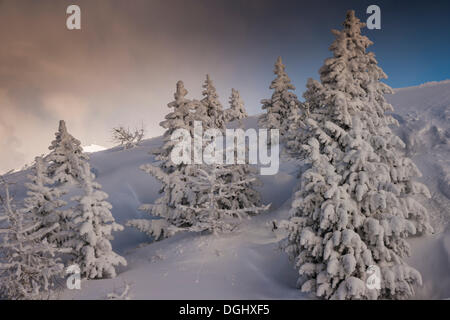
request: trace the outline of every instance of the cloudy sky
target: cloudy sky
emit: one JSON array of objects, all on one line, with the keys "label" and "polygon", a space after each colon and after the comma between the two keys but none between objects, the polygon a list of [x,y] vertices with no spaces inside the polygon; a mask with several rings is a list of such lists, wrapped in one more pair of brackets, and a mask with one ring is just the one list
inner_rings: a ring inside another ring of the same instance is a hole
[{"label": "cloudy sky", "polygon": [[[143,121],[149,137],[159,135],[162,131],[158,124],[169,110],[166,105],[172,100],[176,81],[183,80],[191,98],[200,98],[201,88],[206,72],[214,80],[223,104],[226,106],[231,88],[239,89],[250,114],[260,113],[260,100],[270,95],[268,87],[273,77],[273,64],[277,56],[281,54],[300,97],[308,77],[317,78],[317,71],[329,53],[328,48],[333,39],[329,29],[340,28],[347,9],[355,9],[358,16],[365,21],[367,5],[377,3],[382,9],[382,30],[367,30],[366,34],[376,43],[372,48],[389,77],[388,83],[395,88],[450,78],[449,1],[355,1],[219,0],[101,0],[94,1],[38,0],[0,0],[0,37],[2,41],[0,52],[0,173],[29,163],[35,156],[46,152],[56,130],[59,119],[65,119],[70,132],[85,145],[96,144],[111,147],[111,128],[118,125],[139,126]],[[71,4],[77,4],[81,7],[82,31],[69,31],[66,27],[66,7]]]}]

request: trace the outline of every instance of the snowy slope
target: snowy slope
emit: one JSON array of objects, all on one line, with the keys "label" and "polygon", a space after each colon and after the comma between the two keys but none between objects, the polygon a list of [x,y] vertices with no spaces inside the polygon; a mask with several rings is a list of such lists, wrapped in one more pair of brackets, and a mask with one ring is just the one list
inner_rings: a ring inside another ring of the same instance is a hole
[{"label": "snowy slope", "polygon": [[[286,256],[278,248],[277,240],[265,224],[272,219],[286,218],[292,190],[296,182],[297,167],[292,163],[285,163],[277,175],[260,177],[265,187],[260,190],[265,203],[271,203],[272,210],[268,213],[244,222],[239,232],[231,236],[223,237],[181,234],[170,239],[144,246],[140,245],[150,240],[147,236],[133,228],[127,228],[122,232],[116,233],[112,242],[114,250],[126,257],[129,266],[119,269],[119,275],[116,279],[106,280],[83,281],[81,291],[66,291],[61,294],[62,299],[103,299],[116,288],[120,292],[126,283],[131,284],[131,296],[136,299],[180,299],[184,298],[199,299],[227,298],[256,299],[262,298],[273,299],[285,298],[290,299],[302,298],[302,294],[295,289],[296,273]],[[90,154],[90,161],[92,168],[103,188],[110,196],[109,200],[113,206],[112,212],[117,222],[123,224],[129,219],[140,218],[151,218],[148,214],[136,210],[142,203],[151,203],[157,198],[160,185],[156,179],[140,170],[138,166],[153,161],[153,156],[149,155],[149,150],[160,145],[162,140],[158,137],[144,141],[142,145],[130,150],[124,150],[117,148]],[[18,172],[10,176],[9,180],[15,182],[14,192],[18,201],[24,197],[25,191],[22,186],[28,172]],[[257,122],[255,116],[245,120],[246,127],[254,127]]]},{"label": "snowy slope", "polygon": [[398,89],[394,95],[388,97],[389,102],[394,105],[396,118],[400,121],[400,126],[397,130],[397,134],[406,142],[408,151],[418,165],[426,179],[432,190],[440,192],[450,199],[450,80],[436,83],[430,83],[417,87]]},{"label": "snowy slope", "polygon": [[[278,250],[277,240],[265,225],[269,220],[287,218],[292,191],[297,182],[298,169],[294,162],[282,162],[278,175],[260,177],[265,185],[260,189],[265,203],[273,203],[268,212],[243,223],[237,234],[220,237],[209,235],[179,234],[175,237],[151,244],[139,245],[151,240],[131,227],[114,235],[113,248],[128,259],[128,266],[120,269],[117,279],[83,281],[81,290],[65,290],[59,297],[66,299],[104,299],[108,293],[115,291],[119,294],[127,283],[131,286],[131,297],[137,299],[309,299],[295,288],[296,272],[284,253]],[[450,298],[450,229],[444,229],[450,218],[450,162],[449,142],[450,138],[450,81],[411,88],[401,89],[388,98],[395,108],[395,116],[402,125],[395,130],[407,143],[409,152],[424,174],[423,179],[433,193],[433,199],[425,202],[432,213],[436,234],[423,238],[412,239],[413,255],[409,262],[423,273],[424,286],[417,291],[416,298]],[[114,207],[112,211],[117,221],[122,224],[132,218],[150,218],[136,209],[143,203],[152,203],[158,196],[159,184],[157,180],[138,169],[140,165],[154,161],[147,151],[161,144],[161,137],[147,140],[140,146],[131,150],[112,149],[90,154],[92,167],[104,189],[110,196],[109,200]],[[10,180],[17,182],[15,193],[18,200],[24,196],[23,183],[27,172],[18,172],[11,175]],[[245,122],[246,127],[256,127],[256,117],[250,117]]]},{"label": "snowy slope", "polygon": [[83,152],[88,153],[92,153],[106,150],[107,148],[95,144],[91,144],[91,145],[81,147],[83,148]]},{"label": "snowy slope", "polygon": [[406,142],[408,152],[423,174],[422,180],[431,191],[432,199],[425,202],[432,216],[435,234],[429,237],[411,240],[413,256],[408,261],[422,273],[424,286],[417,290],[416,298],[425,299],[450,298],[450,156],[450,80],[446,81],[427,83],[421,86],[397,89],[395,94],[388,96],[388,101],[395,107],[394,115],[401,124],[395,131]]}]

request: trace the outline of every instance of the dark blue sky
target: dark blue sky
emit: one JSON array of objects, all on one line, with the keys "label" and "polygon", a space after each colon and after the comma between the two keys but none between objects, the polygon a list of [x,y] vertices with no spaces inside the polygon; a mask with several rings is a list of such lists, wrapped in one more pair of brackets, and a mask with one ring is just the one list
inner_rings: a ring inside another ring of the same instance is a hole
[{"label": "dark blue sky", "polygon": [[450,78],[450,1],[367,1],[363,0],[353,1],[294,1],[282,0],[280,1],[265,1],[267,7],[263,13],[253,12],[247,6],[242,14],[247,15],[252,23],[252,36],[257,39],[265,56],[274,59],[277,54],[282,55],[298,87],[304,86],[306,76],[317,77],[317,71],[326,57],[330,56],[328,49],[333,39],[330,29],[340,27],[347,9],[354,9],[361,20],[367,20],[366,8],[373,3],[381,8],[382,30],[365,30],[364,32],[375,44],[369,49],[375,52],[380,64],[390,78],[386,82],[393,87],[402,87],[415,85],[430,81],[437,81]]}]

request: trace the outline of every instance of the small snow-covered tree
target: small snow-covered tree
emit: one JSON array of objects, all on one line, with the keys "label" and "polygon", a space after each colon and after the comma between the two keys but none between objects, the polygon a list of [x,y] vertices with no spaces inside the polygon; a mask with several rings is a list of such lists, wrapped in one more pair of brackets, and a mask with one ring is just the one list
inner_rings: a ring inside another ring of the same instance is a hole
[{"label": "small snow-covered tree", "polygon": [[261,101],[263,110],[266,110],[266,113],[262,114],[259,119],[259,127],[269,129],[280,129],[280,135],[283,139],[293,119],[300,111],[299,111],[301,104],[296,95],[291,91],[296,89],[285,71],[285,66],[282,62],[281,56],[280,58],[279,56],[275,64],[274,74],[276,75],[276,79],[271,82],[270,89],[274,90],[271,99],[265,99]]},{"label": "small snow-covered tree", "polygon": [[[228,147],[228,141],[225,149],[224,147],[224,153],[229,153],[228,151],[234,153],[232,164],[228,164],[225,162],[216,168],[216,174],[221,183],[229,188],[225,199],[221,200],[220,208],[230,210],[236,209],[239,210],[244,210],[250,216],[260,213],[270,207],[262,205],[260,194],[256,187],[263,186],[257,175],[257,171],[254,167],[250,166],[247,158],[243,159],[239,159],[239,154],[248,155],[249,151],[244,138],[239,142],[237,138],[232,145]],[[244,133],[242,124],[240,124],[239,132]],[[255,211],[246,210],[250,208],[260,208]],[[265,208],[264,210],[260,209]]]},{"label": "small snow-covered tree", "polygon": [[207,116],[213,121],[212,126],[213,127],[221,130],[225,128],[225,124],[224,111],[222,105],[219,100],[219,97],[215,88],[212,80],[211,80],[209,75],[206,75],[206,79],[203,87],[204,89],[202,93],[204,97],[201,101],[206,108]]},{"label": "small snow-covered tree", "polygon": [[[230,212],[234,211],[246,213],[249,217],[260,213],[268,209],[270,205],[262,205],[260,194],[256,189],[257,186],[261,186],[261,182],[257,177],[256,170],[247,164],[239,164],[227,165],[226,164],[219,166],[218,171],[221,180],[221,184],[226,186],[226,197],[220,200],[220,208]],[[236,216],[241,219],[238,213]]]},{"label": "small snow-covered tree", "polygon": [[58,228],[58,223],[42,228],[40,223],[32,220],[28,213],[25,213],[14,206],[7,182],[1,179],[1,183],[4,187],[4,193],[0,198],[0,202],[3,215],[0,215],[0,224],[5,226],[0,232],[0,296],[10,299],[17,300],[46,299],[51,297],[56,279],[62,275],[63,266],[55,256],[57,251],[56,247],[48,242],[45,236]]},{"label": "small snow-covered tree", "polygon": [[291,159],[303,161],[306,156],[305,151],[302,146],[307,143],[312,136],[310,128],[307,123],[310,116],[308,108],[308,102],[302,104],[301,112],[296,112],[300,110],[293,109],[288,116],[287,121],[287,126],[283,140],[285,143],[285,147],[282,152],[286,155]]},{"label": "small snow-covered tree", "polygon": [[224,186],[218,178],[217,166],[212,166],[209,172],[203,168],[199,167],[196,175],[190,177],[187,186],[198,194],[199,198],[195,204],[189,206],[183,205],[178,206],[180,210],[188,210],[195,213],[194,216],[194,221],[188,230],[198,232],[206,231],[215,233],[230,232],[236,227],[233,217],[233,213],[227,211],[219,208],[220,201],[226,198],[227,194],[224,193]]},{"label": "small snow-covered tree", "polygon": [[80,174],[83,163],[89,160],[89,157],[83,152],[80,141],[79,141],[69,134],[66,127],[65,121],[61,120],[59,123],[59,128],[56,134],[56,138],[51,144],[49,148],[52,152],[45,158],[49,163],[48,171],[49,177],[53,179],[60,185],[68,183],[72,184],[80,182]]},{"label": "small snow-covered tree", "polygon": [[226,122],[229,122],[237,120],[241,123],[241,119],[247,118],[248,116],[244,106],[244,103],[241,98],[238,90],[232,89],[232,91],[229,102],[230,106],[230,108],[225,110],[225,118]]},{"label": "small snow-covered tree", "polygon": [[[198,194],[198,201],[192,206],[179,205],[180,210],[188,210],[195,213],[193,225],[187,230],[197,232],[201,232],[205,231],[215,233],[224,233],[233,231],[242,219],[252,216],[268,209],[269,205],[265,206],[259,205],[259,201],[245,197],[245,189],[256,180],[251,177],[240,177],[234,181],[233,166],[215,165],[197,167],[197,174],[189,177],[187,187],[194,191]],[[229,177],[231,181],[224,181],[223,177]]]},{"label": "small snow-covered tree", "polygon": [[101,191],[101,185],[94,181],[94,174],[90,172],[90,167],[88,163],[84,163],[81,170],[82,185],[85,195],[73,198],[78,204],[73,213],[72,223],[74,232],[74,236],[71,243],[75,257],[73,262],[79,265],[81,270],[81,274],[90,279],[108,277],[113,279],[116,275],[115,267],[119,265],[127,265],[126,260],[113,251],[110,241],[113,240],[112,232],[124,230],[122,226],[116,223],[110,211],[112,207],[110,203],[105,200],[109,197],[105,192]]},{"label": "small snow-covered tree", "polygon": [[[411,160],[405,157],[401,150],[404,146],[401,140],[393,134],[389,126],[396,121],[384,113],[393,109],[386,101],[383,95],[391,90],[388,86],[379,81],[387,76],[378,66],[373,54],[365,51],[373,43],[361,33],[362,24],[355,16],[353,11],[349,11],[342,31],[332,30],[337,38],[330,48],[333,54],[320,70],[321,82],[310,80],[305,95],[311,111],[311,118],[306,121],[311,137],[303,147],[307,154],[311,167],[302,174],[300,190],[295,194],[292,205],[290,222],[286,226],[289,231],[285,245],[300,273],[299,285],[303,291],[311,292],[320,297],[335,299],[365,299],[388,298],[400,299],[413,296],[415,286],[421,284],[421,274],[405,262],[404,258],[411,253],[406,238],[412,235],[419,235],[431,231],[427,211],[416,199],[420,194],[429,198],[429,192],[425,186],[412,180],[421,174]],[[366,287],[367,269],[377,266],[380,271],[380,290]]]},{"label": "small snow-covered tree", "polygon": [[137,129],[131,130],[122,126],[113,128],[113,140],[117,145],[122,146],[124,150],[134,148],[139,145],[144,137],[145,133],[144,127]]},{"label": "small snow-covered tree", "polygon": [[44,235],[50,243],[55,244],[58,248],[62,248],[69,234],[69,230],[64,230],[60,227],[66,225],[68,211],[62,208],[68,204],[61,198],[65,193],[64,189],[54,187],[54,181],[48,177],[46,164],[42,157],[36,157],[34,166],[32,168],[33,174],[28,176],[30,182],[24,183],[28,190],[27,196],[24,200],[24,211],[28,213],[32,220],[39,225],[37,230],[47,229],[57,223],[59,227],[51,229],[51,233]]}]

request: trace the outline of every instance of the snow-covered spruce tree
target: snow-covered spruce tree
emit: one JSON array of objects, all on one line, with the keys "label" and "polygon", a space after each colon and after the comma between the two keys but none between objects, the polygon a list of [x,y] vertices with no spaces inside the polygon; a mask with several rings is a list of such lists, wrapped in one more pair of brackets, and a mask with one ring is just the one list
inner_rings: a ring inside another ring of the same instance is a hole
[{"label": "snow-covered spruce tree", "polygon": [[[49,147],[50,153],[44,159],[47,164],[47,176],[53,182],[50,186],[57,192],[64,193],[70,187],[75,187],[80,188],[82,181],[81,174],[84,163],[88,163],[89,157],[83,152],[80,141],[68,133],[65,121],[60,119],[58,131],[55,135],[56,137]],[[59,227],[55,235],[49,238],[51,241],[56,243],[59,248],[67,248],[71,246],[67,243],[73,234],[73,230],[71,230],[71,221],[73,208],[69,207],[60,212]]]},{"label": "snow-covered spruce tree", "polygon": [[204,89],[202,93],[204,97],[201,101],[206,108],[207,112],[207,116],[213,119],[212,127],[219,129],[224,129],[225,125],[224,111],[222,105],[219,100],[219,98],[213,83],[209,75],[206,75],[206,79],[203,87]]},{"label": "snow-covered spruce tree", "polygon": [[289,159],[293,159],[303,161],[306,156],[305,151],[302,146],[307,143],[310,138],[312,137],[310,128],[307,124],[308,120],[310,116],[308,108],[308,103],[303,103],[301,110],[291,110],[292,112],[288,115],[287,122],[287,126],[283,140],[285,143],[284,149],[282,150],[282,154],[287,156]]},{"label": "snow-covered spruce tree", "polygon": [[49,148],[52,152],[45,158],[49,163],[48,171],[49,177],[53,179],[60,185],[68,183],[72,184],[80,182],[80,174],[83,163],[89,160],[89,157],[83,152],[80,141],[79,141],[69,134],[66,127],[65,121],[61,120],[59,123],[59,127],[58,131],[55,135],[56,137]]},{"label": "snow-covered spruce tree", "polygon": [[[256,199],[248,198],[248,194],[245,189],[255,181],[255,178],[249,175],[240,177],[236,179],[234,166],[228,166],[211,164],[197,167],[197,174],[188,177],[187,187],[198,194],[198,201],[193,205],[188,206],[182,205],[178,207],[182,210],[188,210],[195,213],[193,225],[187,230],[195,232],[227,233],[233,231],[237,226],[241,220],[257,214],[268,209],[269,205],[265,206],[259,205],[259,197]],[[224,177],[229,177],[230,181],[224,181]]]},{"label": "snow-covered spruce tree", "polygon": [[111,234],[114,231],[120,231],[124,228],[116,222],[110,211],[112,207],[110,203],[105,200],[109,197],[105,192],[101,191],[101,185],[94,181],[95,177],[91,172],[89,163],[84,162],[80,174],[84,196],[76,197],[72,200],[77,201],[78,205],[73,212],[72,225],[75,234],[71,242],[75,257],[73,262],[79,265],[82,275],[89,279],[100,278],[114,278],[116,275],[115,267],[119,265],[127,265],[126,260],[114,252],[110,242],[113,238]]},{"label": "snow-covered spruce tree", "polygon": [[24,200],[24,212],[27,213],[34,223],[38,224],[38,230],[47,229],[58,222],[58,228],[52,228],[50,233],[44,235],[50,243],[54,243],[57,247],[62,248],[64,240],[68,237],[67,231],[61,230],[60,225],[64,225],[67,220],[67,211],[61,209],[68,204],[60,198],[66,193],[63,189],[54,187],[54,181],[47,176],[47,167],[42,157],[36,157],[34,166],[32,168],[33,174],[28,176],[30,182],[25,183],[27,190],[27,196]]},{"label": "snow-covered spruce tree", "polygon": [[229,122],[237,120],[241,123],[241,119],[247,118],[248,116],[244,106],[244,103],[241,98],[238,90],[235,90],[233,87],[231,95],[229,100],[230,108],[225,110],[225,118],[226,122]]},{"label": "snow-covered spruce tree", "polygon": [[193,216],[193,222],[189,228],[189,231],[198,232],[203,232],[203,231],[215,233],[231,232],[236,227],[234,218],[219,208],[219,202],[228,195],[223,193],[224,186],[218,176],[222,173],[217,171],[220,167],[215,165],[209,166],[201,166],[197,167],[196,174],[189,177],[186,186],[198,195],[198,199],[195,203],[188,205],[178,205],[179,210],[187,210],[195,213]]},{"label": "snow-covered spruce tree", "polygon": [[[252,216],[260,213],[268,209],[271,205],[263,205],[259,193],[256,189],[257,186],[261,186],[261,181],[257,178],[256,169],[247,164],[220,165],[216,174],[216,176],[221,178],[221,184],[225,187],[222,187],[224,196],[219,202],[219,208],[228,213],[228,215],[241,219],[245,216]],[[232,213],[235,209],[236,214]]]},{"label": "snow-covered spruce tree", "polygon": [[[260,213],[270,207],[270,205],[264,206],[262,203],[260,195],[256,188],[262,185],[262,184],[257,175],[257,170],[253,167],[249,165],[248,159],[245,159],[244,163],[240,163],[238,157],[238,153],[248,154],[248,148],[245,144],[245,139],[244,141],[244,145],[240,145],[236,138],[234,145],[234,159],[234,164],[223,164],[218,166],[216,176],[221,179],[221,183],[227,187],[227,192],[223,193],[227,195],[219,202],[219,208],[230,212],[235,209],[239,212],[245,212],[249,217]],[[243,127],[241,123],[239,129],[243,131]],[[226,148],[225,153],[228,151]]]},{"label": "snow-covered spruce tree", "polygon": [[[429,196],[426,186],[412,180],[421,173],[411,160],[405,157],[400,149],[405,145],[387,126],[396,122],[384,113],[392,109],[383,96],[392,90],[379,80],[387,77],[378,66],[373,54],[365,51],[373,43],[361,33],[362,24],[355,16],[353,11],[349,11],[342,31],[332,30],[337,38],[330,48],[334,56],[326,60],[320,71],[321,82],[310,80],[305,97],[311,108],[311,118],[307,122],[314,135],[304,147],[312,166],[301,175],[301,186],[293,199],[286,249],[294,259],[300,274],[299,285],[303,291],[311,292],[320,297],[335,299],[373,299],[380,298],[401,299],[413,296],[415,286],[421,284],[421,277],[418,271],[407,265],[403,259],[411,253],[406,238],[411,235],[419,235],[431,231],[426,209],[413,197],[418,194]],[[369,275],[365,272],[369,266],[377,266],[381,272],[380,290],[370,289],[365,283]]]},{"label": "snow-covered spruce tree", "polygon": [[191,226],[193,212],[178,210],[177,205],[189,205],[195,201],[195,195],[185,188],[186,180],[185,176],[191,174],[192,166],[185,163],[176,164],[172,161],[171,156],[172,151],[177,141],[172,141],[171,137],[174,132],[179,129],[185,129],[193,135],[194,120],[193,109],[197,110],[197,117],[206,117],[206,106],[196,100],[192,101],[186,98],[187,92],[182,81],[178,81],[174,96],[175,100],[169,103],[167,106],[173,110],[166,116],[164,121],[159,124],[166,130],[163,136],[164,142],[162,147],[154,151],[155,159],[159,162],[158,167],[148,163],[140,168],[152,175],[162,183],[162,188],[160,189],[161,197],[156,200],[154,204],[146,204],[141,206],[140,209],[149,213],[153,216],[163,218],[158,220],[138,219],[131,220],[127,222],[127,226],[135,227],[158,240],[172,235],[181,227]]},{"label": "snow-covered spruce tree", "polygon": [[292,117],[299,113],[301,104],[296,95],[291,91],[296,89],[285,71],[285,66],[282,62],[281,56],[277,58],[275,65],[274,73],[277,77],[272,82],[269,88],[274,90],[271,99],[265,99],[261,101],[263,110],[266,110],[266,113],[262,114],[259,119],[259,127],[269,129],[279,129],[282,140],[289,128]]},{"label": "snow-covered spruce tree", "polygon": [[43,228],[39,222],[37,223],[32,220],[28,213],[24,213],[13,205],[13,200],[10,195],[8,183],[1,179],[4,189],[4,194],[0,198],[3,213],[0,217],[0,224],[5,225],[5,229],[0,229],[0,297],[16,300],[47,299],[51,297],[55,281],[58,277],[62,276],[63,266],[55,256],[57,250],[54,245],[47,242],[45,235],[51,233],[58,227],[57,223]]}]

